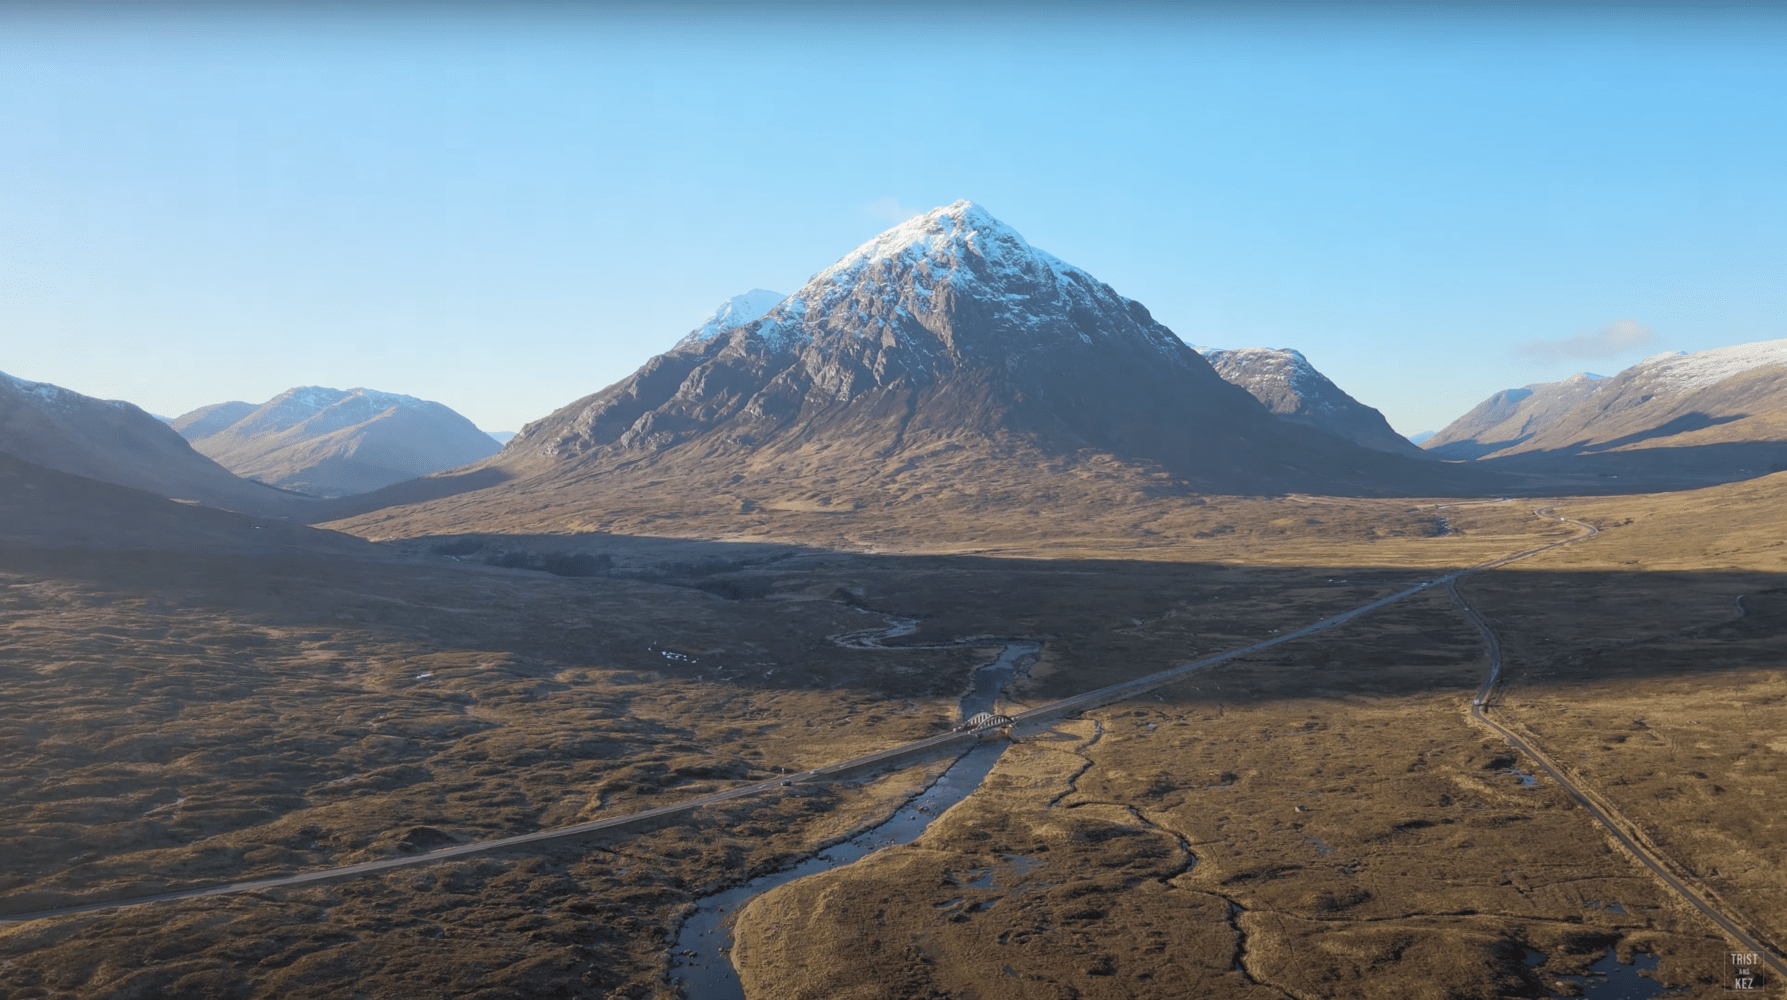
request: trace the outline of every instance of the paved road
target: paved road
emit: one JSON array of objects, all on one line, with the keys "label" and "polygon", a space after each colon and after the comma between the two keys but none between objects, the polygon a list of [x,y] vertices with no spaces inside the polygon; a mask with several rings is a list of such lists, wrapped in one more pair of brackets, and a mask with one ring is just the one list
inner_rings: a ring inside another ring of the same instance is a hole
[{"label": "paved road", "polygon": [[[1450,596],[1483,636],[1490,658],[1490,672],[1470,704],[1471,716],[1503,737],[1511,745],[1529,757],[1582,806],[1620,845],[1682,898],[1718,926],[1743,951],[1756,953],[1774,972],[1787,978],[1787,959],[1743,928],[1744,921],[1709,900],[1705,894],[1678,877],[1659,855],[1644,842],[1633,824],[1576,784],[1552,758],[1526,738],[1490,717],[1491,703],[1500,678],[1502,658],[1497,635],[1457,591],[1455,577],[1445,583]],[[1560,517],[1552,518],[1585,529],[1575,540],[1586,539],[1598,533],[1592,526]],[[1548,509],[1535,512],[1551,517]]]},{"label": "paved road", "polygon": [[[236,893],[270,890],[338,880],[565,838],[648,825],[716,804],[762,794],[796,783],[819,781],[968,748],[981,734],[952,732],[916,741],[816,769],[738,787],[647,810],[571,826],[441,849],[425,853],[295,874],[19,914],[0,915],[0,924],[72,915],[92,911]],[[1045,705],[1013,716],[1015,732],[1031,731],[1049,721],[1127,699],[1181,681],[1194,672],[1321,632],[1438,586],[1447,586],[1465,574],[1500,566],[1592,536],[1594,529],[1580,524],[1588,533],[1542,545],[1434,578],[1299,629],[1171,669]]]},{"label": "paved road", "polygon": [[933,747],[940,752],[954,744],[968,745],[980,737],[973,733],[948,733],[821,768],[720,791],[660,807],[571,826],[445,848],[417,855],[373,861],[302,873],[21,914],[0,915],[0,925],[144,904],[281,888],[342,879],[602,831],[646,825],[715,804],[757,795],[799,782],[823,780],[856,768],[871,768],[881,761],[922,754]]}]

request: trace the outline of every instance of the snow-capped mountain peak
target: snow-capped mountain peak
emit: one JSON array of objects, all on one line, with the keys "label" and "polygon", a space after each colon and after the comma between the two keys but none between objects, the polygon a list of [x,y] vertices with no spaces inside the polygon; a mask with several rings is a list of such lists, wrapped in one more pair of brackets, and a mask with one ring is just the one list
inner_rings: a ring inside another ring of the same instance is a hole
[{"label": "snow-capped mountain peak", "polygon": [[1002,275],[1021,274],[1038,276],[1043,268],[1061,274],[1080,271],[1044,252],[1031,247],[1020,234],[971,201],[961,200],[923,214],[884,232],[861,245],[813,278],[808,287],[855,274],[873,263],[882,261],[915,264],[922,260],[943,265],[951,272],[971,264],[970,258],[978,258],[989,271]]},{"label": "snow-capped mountain peak", "polygon": [[[977,326],[1001,337],[1018,334],[1018,340],[1000,340],[997,351],[1023,350],[1027,342],[1068,335],[1090,346],[1098,335],[1139,326],[1156,350],[1183,364],[1184,346],[1137,305],[1084,271],[1030,245],[1023,236],[971,201],[957,201],[894,227],[864,243],[827,268],[745,330],[760,343],[775,349],[796,349],[827,333],[910,348],[918,355],[974,348],[939,334],[962,304],[971,303]],[[1063,318],[1078,316],[1084,321],[1064,325]]]},{"label": "snow-capped mountain peak", "polygon": [[745,325],[761,317],[786,298],[783,294],[759,288],[755,288],[747,292],[729,298],[705,318],[700,326],[685,338],[685,342],[697,342],[709,340],[723,331]]}]

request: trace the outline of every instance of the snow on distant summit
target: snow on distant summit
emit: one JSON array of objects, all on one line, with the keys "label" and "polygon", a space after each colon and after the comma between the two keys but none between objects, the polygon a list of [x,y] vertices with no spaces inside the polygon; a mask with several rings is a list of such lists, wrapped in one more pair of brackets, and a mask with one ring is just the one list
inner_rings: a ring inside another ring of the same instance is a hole
[{"label": "snow on distant summit", "polygon": [[1639,362],[1627,371],[1647,377],[1656,387],[1680,391],[1708,386],[1735,375],[1760,368],[1787,365],[1787,339],[1738,345],[1692,353],[1674,352],[1656,355]]},{"label": "snow on distant summit", "polygon": [[1425,443],[1425,447],[1445,458],[1485,458],[1544,452],[1563,456],[1721,445],[1731,464],[1742,469],[1769,468],[1782,460],[1775,453],[1787,438],[1780,428],[1787,424],[1787,343],[1787,339],[1730,346],[1692,353],[1673,352],[1650,357],[1610,378],[1584,372],[1554,383],[1539,383],[1495,394]]},{"label": "snow on distant summit", "polygon": [[284,391],[232,425],[229,429],[239,435],[258,435],[275,434],[302,426],[306,436],[318,436],[366,421],[392,408],[419,409],[433,405],[415,397],[355,387],[345,391],[319,386],[300,386]]},{"label": "snow on distant summit", "polygon": [[0,371],[0,385],[14,393],[35,397],[39,404],[62,410],[93,405],[136,409],[133,404],[119,400],[101,400],[46,382],[33,382]]},{"label": "snow on distant summit", "polygon": [[780,293],[758,288],[730,298],[710,313],[700,326],[685,338],[684,343],[705,341],[726,330],[747,324],[761,317],[786,298]]},{"label": "snow on distant summit", "polygon": [[484,458],[499,450],[498,444],[461,415],[441,404],[406,395],[361,388],[342,390],[317,386],[301,386],[286,390],[257,408],[245,403],[230,403],[201,408],[174,420],[173,426],[191,439],[195,448],[239,475],[286,488],[321,496],[338,496],[362,492]]}]

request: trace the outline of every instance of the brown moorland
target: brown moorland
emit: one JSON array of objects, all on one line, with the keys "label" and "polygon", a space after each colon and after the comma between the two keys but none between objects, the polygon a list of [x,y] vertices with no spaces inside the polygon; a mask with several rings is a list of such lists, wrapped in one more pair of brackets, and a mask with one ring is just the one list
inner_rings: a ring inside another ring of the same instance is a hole
[{"label": "brown moorland", "polygon": [[[1153,561],[862,556],[779,546],[605,537],[601,576],[570,577],[482,562],[533,564],[522,538],[498,555],[406,553],[339,535],[169,501],[12,462],[0,536],[5,632],[6,861],[0,907],[17,912],[387,857],[614,814],[906,741],[950,726],[975,650],[847,651],[827,637],[886,622],[858,605],[931,616],[911,641],[1015,630],[1051,638],[1035,681],[1072,689],[1073,663],[1106,664],[1083,677],[1131,676],[1174,663],[1187,643],[1226,644],[1318,617],[1396,588],[1409,573],[1379,569],[1332,580],[1299,570]],[[781,862],[882,816],[925,777],[912,772],[865,784],[806,789],[603,847],[594,840],[317,888],[99,913],[8,927],[0,936],[11,995],[336,995],[350,981],[376,992],[421,982],[459,996],[559,990],[567,982],[610,991],[660,990],[665,944],[682,908],[705,888]],[[1458,542],[1422,534],[1432,517],[1408,514],[1409,544]]]},{"label": "brown moorland", "polygon": [[[973,650],[846,651],[826,637],[886,622],[864,608],[922,618],[911,644],[970,635],[1037,635],[1046,648],[1017,695],[1031,703],[1141,674],[1303,624],[1425,577],[1569,533],[1517,504],[1219,497],[1145,520],[1116,503],[1077,519],[1042,506],[1032,515],[901,522],[786,509],[730,542],[597,534],[425,537],[383,546],[166,502],[26,469],[51,502],[10,499],[5,520],[8,839],[26,846],[0,894],[5,909],[386,856],[636,808],[946,729]],[[834,879],[854,887],[827,912],[841,919],[859,891],[889,899],[882,942],[941,995],[1052,988],[1167,996],[1282,986],[1297,995],[1378,995],[1483,981],[1528,996],[1612,947],[1662,956],[1659,977],[1698,984],[1717,938],[1604,841],[1554,787],[1522,788],[1498,742],[1466,723],[1462,709],[1484,666],[1477,636],[1437,591],[1323,638],[1287,645],[1136,703],[1074,721],[1014,747],[990,783],[915,844],[761,898],[739,925],[741,966],[756,994],[807,988],[764,971],[798,950],[810,975],[835,984],[894,961],[833,947],[788,914]],[[11,995],[325,996],[435,990],[458,996],[665,995],[666,946],[685,906],[708,888],[778,864],[876,820],[926,779],[913,772],[749,802],[629,839],[573,841],[322,887],[46,920],[0,930]],[[1704,629],[1777,568],[1759,559],[1745,581],[1691,570],[1713,551],[1766,549],[1755,515],[1713,524],[1701,508],[1769,510],[1769,479],[1693,494],[1571,502],[1561,508],[1610,527],[1601,538],[1466,584],[1509,650],[1508,716],[1561,737],[1524,706],[1602,669],[1566,655],[1612,635],[1665,648],[1636,675],[1664,699],[1717,690],[1732,670],[1778,670],[1777,628],[1734,639]],[[1011,976],[976,963],[1010,948],[980,933],[1008,919],[1033,942]],[[1707,840],[1757,851],[1755,816]],[[1764,886],[1731,902],[1779,928]],[[143,530],[54,542],[58,532],[99,522]],[[1678,795],[1679,814],[1650,813],[1661,836],[1699,807]],[[1710,648],[1732,653],[1731,669],[1689,671]],[[1779,710],[1760,697],[1741,703],[1753,728]],[[948,884],[988,868],[999,892]],[[719,534],[723,511],[675,527]],[[1651,574],[1624,565],[1629,558],[1678,562]],[[1524,946],[1549,956],[1537,973],[1520,962]],[[926,871],[952,895],[925,902]],[[1571,592],[1603,595],[1560,611]]]}]

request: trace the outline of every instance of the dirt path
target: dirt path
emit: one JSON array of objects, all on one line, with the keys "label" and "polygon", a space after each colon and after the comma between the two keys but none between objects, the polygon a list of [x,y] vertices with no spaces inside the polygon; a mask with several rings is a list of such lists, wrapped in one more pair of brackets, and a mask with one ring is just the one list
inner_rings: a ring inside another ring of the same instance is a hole
[{"label": "dirt path", "polygon": [[[1446,587],[1452,599],[1483,636],[1491,662],[1489,674],[1470,704],[1470,717],[1502,736],[1509,744],[1532,759],[1548,776],[1573,797],[1616,842],[1653,873],[1677,895],[1717,925],[1741,950],[1755,954],[1761,963],[1787,978],[1787,959],[1760,941],[1759,936],[1744,929],[1748,924],[1703,887],[1692,886],[1633,823],[1626,819],[1605,799],[1576,783],[1567,772],[1528,737],[1490,718],[1491,703],[1501,673],[1501,653],[1497,635],[1457,591],[1455,577],[1446,581]],[[1586,530],[1573,541],[1591,537],[1598,532],[1592,526],[1560,517],[1553,518]],[[1548,509],[1534,512],[1542,516],[1551,516]]]}]

